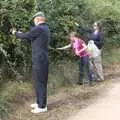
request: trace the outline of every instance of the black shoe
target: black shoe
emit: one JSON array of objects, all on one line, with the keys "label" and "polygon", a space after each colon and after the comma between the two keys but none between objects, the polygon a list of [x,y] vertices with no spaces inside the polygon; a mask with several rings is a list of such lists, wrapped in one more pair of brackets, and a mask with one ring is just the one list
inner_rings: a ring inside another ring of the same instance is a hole
[{"label": "black shoe", "polygon": [[77,82],[78,85],[83,85],[83,83],[81,82]]}]

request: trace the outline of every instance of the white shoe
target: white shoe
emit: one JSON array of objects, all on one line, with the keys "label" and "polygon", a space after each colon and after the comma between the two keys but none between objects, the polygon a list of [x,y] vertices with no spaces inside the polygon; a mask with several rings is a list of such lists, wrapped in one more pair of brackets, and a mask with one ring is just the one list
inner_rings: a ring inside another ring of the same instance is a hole
[{"label": "white shoe", "polygon": [[40,108],[38,107],[34,109],[31,111],[31,113],[36,114],[40,113],[47,112],[47,107],[45,108]]},{"label": "white shoe", "polygon": [[32,104],[29,106],[32,108],[37,108],[38,106],[38,104],[36,103]]}]

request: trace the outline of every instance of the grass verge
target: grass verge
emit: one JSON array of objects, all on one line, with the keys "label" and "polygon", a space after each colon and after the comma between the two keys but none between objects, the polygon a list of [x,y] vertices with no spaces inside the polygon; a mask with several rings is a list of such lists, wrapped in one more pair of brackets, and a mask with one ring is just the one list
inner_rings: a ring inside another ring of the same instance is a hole
[{"label": "grass verge", "polygon": [[[9,115],[9,113],[13,110],[11,109],[13,106],[17,109],[17,105],[19,104],[19,105],[24,103],[24,101],[30,100],[32,96],[33,98],[32,86],[31,82],[26,82],[20,83],[12,81],[7,81],[3,83],[5,84],[1,84],[0,87],[0,119],[5,120],[6,120],[7,115]],[[78,64],[76,60],[76,62],[66,61],[61,61],[57,63],[51,63],[50,66],[49,82],[48,87],[48,94],[50,95],[54,93],[60,89],[61,87],[75,86],[77,80],[78,74]],[[119,64],[120,58],[120,50],[118,49],[111,50],[107,51],[107,49],[104,49],[105,52],[103,52],[103,63],[105,67],[105,68],[110,66],[114,64]],[[14,104],[15,102],[16,106],[14,106]]]}]

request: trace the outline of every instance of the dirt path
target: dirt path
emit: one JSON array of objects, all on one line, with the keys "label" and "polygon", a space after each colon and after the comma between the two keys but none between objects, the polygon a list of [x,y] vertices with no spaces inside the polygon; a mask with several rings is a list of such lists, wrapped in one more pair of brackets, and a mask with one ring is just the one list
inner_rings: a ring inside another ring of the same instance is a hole
[{"label": "dirt path", "polygon": [[[31,110],[29,105],[32,103],[33,103],[33,97],[29,98],[27,97],[24,104],[23,103],[17,104],[20,102],[18,101],[14,106],[13,104],[14,110],[14,112],[10,114],[10,116],[9,120],[68,120],[68,118],[70,118],[69,120],[80,120],[81,116],[80,118],[79,115],[84,117],[84,115],[89,117],[91,118],[93,117],[89,116],[94,114],[90,114],[92,111],[97,113],[96,116],[100,114],[101,113],[103,108],[105,109],[104,112],[108,108],[112,101],[112,97],[115,96],[115,99],[113,102],[118,102],[116,99],[120,100],[120,96],[117,96],[120,94],[117,94],[119,90],[120,84],[116,85],[113,89],[111,85],[113,84],[112,80],[109,81],[105,81],[104,83],[97,84],[96,86],[92,87],[88,86],[90,85],[80,86],[75,86],[71,88],[66,88],[62,90],[61,89],[59,93],[58,91],[55,95],[48,98],[48,112],[46,113],[41,114],[37,115],[34,115],[30,113]],[[109,90],[110,90],[109,95],[106,95],[108,89]],[[25,95],[23,95],[24,100],[25,99]],[[94,107],[96,107],[95,111],[94,108]],[[85,120],[89,120],[87,119],[85,118]],[[96,120],[98,120],[99,119],[94,119]],[[106,107],[101,107],[104,106]],[[116,88],[117,86],[117,90]],[[112,89],[112,93],[111,91]],[[97,100],[98,98],[98,102]],[[105,103],[104,101],[105,99]],[[82,120],[84,120],[83,118]],[[22,96],[21,97],[22,99]],[[107,96],[109,97],[106,97]],[[102,98],[104,99],[101,99]],[[113,103],[112,104],[113,106]],[[90,105],[92,106],[89,106]],[[80,112],[81,111],[83,112]]]},{"label": "dirt path", "polygon": [[[101,98],[95,103],[86,108],[79,111],[77,111],[79,112],[68,119],[69,120],[120,120],[120,83],[116,83],[118,84],[114,84],[112,87],[111,89],[111,87],[109,88],[107,93],[104,94],[104,97]],[[119,81],[120,79],[120,78],[118,79]]]}]

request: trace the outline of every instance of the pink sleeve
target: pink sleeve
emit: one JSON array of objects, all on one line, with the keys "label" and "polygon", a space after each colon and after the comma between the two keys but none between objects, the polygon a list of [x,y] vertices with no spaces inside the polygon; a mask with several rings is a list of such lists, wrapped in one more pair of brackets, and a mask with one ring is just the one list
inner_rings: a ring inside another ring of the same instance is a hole
[{"label": "pink sleeve", "polygon": [[80,50],[82,44],[81,41],[77,40],[76,40],[75,44],[75,48],[76,50]]},{"label": "pink sleeve", "polygon": [[75,40],[74,42],[73,49],[74,47],[74,52],[75,52],[77,56],[79,54],[77,54],[80,49],[80,44],[81,44],[79,40]]},{"label": "pink sleeve", "polygon": [[79,41],[77,40],[75,40],[74,47],[76,49],[80,48],[79,47]]}]

